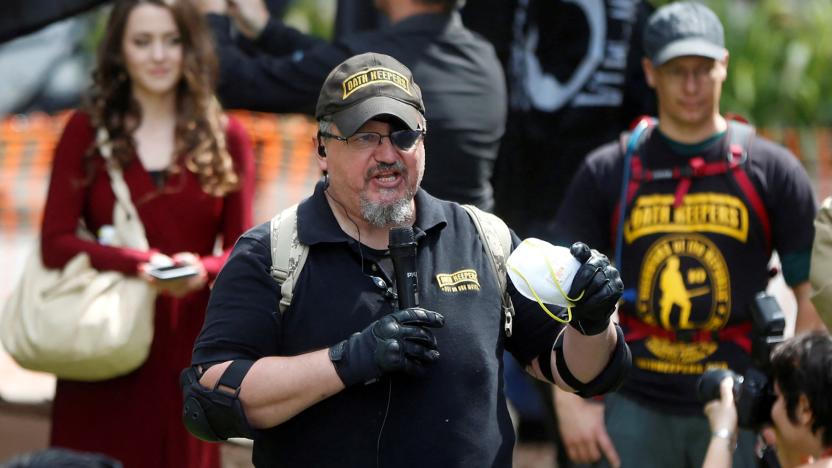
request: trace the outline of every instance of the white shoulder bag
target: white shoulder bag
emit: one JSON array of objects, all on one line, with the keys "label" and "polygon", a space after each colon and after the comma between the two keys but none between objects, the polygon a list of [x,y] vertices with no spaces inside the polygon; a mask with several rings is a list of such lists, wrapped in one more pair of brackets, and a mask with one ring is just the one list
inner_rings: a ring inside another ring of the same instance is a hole
[{"label": "white shoulder bag", "polygon": [[[99,381],[123,375],[135,370],[147,359],[153,336],[153,321],[156,290],[143,279],[113,271],[99,271],[92,267],[87,253],[79,253],[60,270],[47,269],[42,263],[39,241],[25,262],[22,276],[7,301],[0,317],[0,340],[8,353],[22,368],[52,373],[62,379],[85,381]],[[113,216],[115,232],[113,245],[149,250],[145,232],[120,169],[111,159],[111,149],[107,132],[102,127],[97,135],[100,151],[105,160],[116,200]]]}]

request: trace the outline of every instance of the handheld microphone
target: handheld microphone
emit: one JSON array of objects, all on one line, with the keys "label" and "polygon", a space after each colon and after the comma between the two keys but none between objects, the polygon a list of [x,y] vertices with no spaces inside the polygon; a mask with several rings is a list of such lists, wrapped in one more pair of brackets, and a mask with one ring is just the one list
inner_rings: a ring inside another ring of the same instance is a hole
[{"label": "handheld microphone", "polygon": [[416,266],[416,241],[412,227],[397,227],[390,230],[388,248],[392,260],[397,292],[399,310],[418,306],[418,276]]}]

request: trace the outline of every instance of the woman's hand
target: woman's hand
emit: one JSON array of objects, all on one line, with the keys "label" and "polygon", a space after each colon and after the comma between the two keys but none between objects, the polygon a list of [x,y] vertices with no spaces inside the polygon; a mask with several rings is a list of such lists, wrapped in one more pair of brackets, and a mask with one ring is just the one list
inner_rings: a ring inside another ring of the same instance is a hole
[{"label": "woman's hand", "polygon": [[[188,252],[176,253],[173,257],[168,257],[162,254],[154,254],[150,261],[139,266],[139,276],[147,281],[155,287],[159,293],[173,296],[179,298],[183,297],[189,293],[203,288],[207,282],[207,273],[198,255]],[[171,265],[187,265],[196,267],[199,271],[196,275],[178,279],[160,280],[150,275],[149,272],[153,267],[166,266]]]}]

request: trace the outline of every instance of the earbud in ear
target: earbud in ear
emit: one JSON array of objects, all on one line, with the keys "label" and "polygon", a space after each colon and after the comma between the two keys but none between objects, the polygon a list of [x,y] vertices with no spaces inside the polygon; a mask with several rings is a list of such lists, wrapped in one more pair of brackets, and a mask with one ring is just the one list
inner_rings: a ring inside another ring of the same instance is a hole
[{"label": "earbud in ear", "polygon": [[319,144],[317,148],[317,152],[320,157],[326,157],[326,150],[323,144]]}]

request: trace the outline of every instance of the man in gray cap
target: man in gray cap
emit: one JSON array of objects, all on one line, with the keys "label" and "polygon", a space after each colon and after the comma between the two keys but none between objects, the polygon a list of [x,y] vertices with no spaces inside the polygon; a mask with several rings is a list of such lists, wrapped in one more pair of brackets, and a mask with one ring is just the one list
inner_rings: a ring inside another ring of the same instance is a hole
[{"label": "man in gray cap", "polygon": [[[503,391],[502,354],[509,350],[535,376],[590,397],[618,388],[629,366],[629,351],[619,328],[608,320],[624,286],[606,257],[577,242],[570,251],[582,263],[570,288],[569,297],[578,297],[568,326],[552,320],[536,303],[525,298],[510,283],[503,294],[505,266],[496,269],[486,249],[493,243],[481,237],[473,219],[461,205],[436,199],[419,188],[425,165],[424,134],[428,132],[421,92],[408,68],[387,55],[368,53],[349,58],[330,72],[320,92],[315,114],[319,122],[317,162],[327,176],[294,211],[296,222],[264,223],[241,236],[213,287],[204,327],[194,346],[193,367],[183,371],[186,425],[196,436],[214,441],[234,436],[254,438],[253,460],[257,466],[304,467],[511,467],[514,435]],[[391,229],[410,235],[402,244],[414,254],[412,269],[396,266]],[[272,260],[288,245],[306,250],[302,269],[290,261],[281,285],[273,278],[288,265]],[[480,211],[482,223],[497,229],[499,220]],[[400,287],[416,276],[418,283],[412,290]],[[503,296],[509,297],[514,310],[501,308]],[[520,241],[501,225],[514,248]],[[288,297],[285,284],[295,284]],[[567,310],[554,308],[564,318]]]},{"label": "man in gray cap", "polygon": [[657,93],[658,121],[645,121],[629,135],[590,154],[575,177],[556,218],[557,242],[579,239],[612,254],[627,286],[617,312],[633,353],[633,372],[619,391],[600,402],[585,402],[558,391],[555,399],[566,448],[572,460],[629,467],[678,467],[701,466],[710,437],[724,438],[726,443],[738,442],[733,467],[756,466],[753,455],[754,435],[749,431],[711,433],[696,395],[697,379],[707,368],[720,367],[743,373],[751,363],[751,311],[755,296],[768,286],[771,250],[777,250],[786,282],[792,288],[798,304],[797,331],[823,327],[809,299],[808,271],[816,204],[809,180],[798,160],[784,148],[754,135],[753,127],[723,118],[719,105],[728,62],[722,24],[712,11],[699,3],[681,2],[660,7],[649,19],[642,38],[646,55],[642,64],[649,84]]}]

